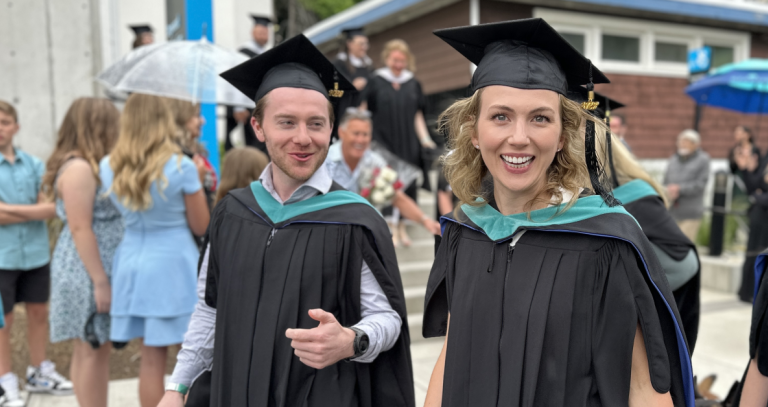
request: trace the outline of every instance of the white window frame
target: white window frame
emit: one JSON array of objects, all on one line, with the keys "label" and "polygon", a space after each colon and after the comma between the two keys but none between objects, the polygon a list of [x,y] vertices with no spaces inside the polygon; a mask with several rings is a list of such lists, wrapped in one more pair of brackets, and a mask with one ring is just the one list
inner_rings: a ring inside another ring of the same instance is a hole
[{"label": "white window frame", "polygon": [[[747,32],[725,30],[707,27],[598,15],[536,7],[533,11],[533,16],[543,18],[558,31],[581,34],[585,34],[585,53],[604,73],[611,73],[685,78],[689,76],[687,63],[655,61],[655,41],[686,44],[690,50],[706,44],[734,47],[734,63],[749,58],[751,46],[751,35]],[[602,34],[626,36],[637,36],[640,40],[640,62],[634,62],[607,60],[602,59]]]}]

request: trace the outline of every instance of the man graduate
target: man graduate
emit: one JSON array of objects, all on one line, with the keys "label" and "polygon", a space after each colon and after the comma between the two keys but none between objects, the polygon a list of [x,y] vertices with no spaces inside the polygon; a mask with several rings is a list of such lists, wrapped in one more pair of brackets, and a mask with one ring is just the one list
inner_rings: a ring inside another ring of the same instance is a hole
[{"label": "man graduate", "polygon": [[[208,322],[213,339],[199,339],[200,357],[213,353],[210,406],[411,406],[415,404],[404,295],[393,246],[384,220],[364,199],[335,185],[323,164],[328,151],[334,112],[329,99],[354,88],[302,34],[221,75],[257,103],[251,123],[259,139],[266,143],[272,159],[259,180],[247,188],[232,191],[217,206],[211,219],[205,303],[215,310],[215,324]],[[163,406],[179,406],[189,383],[169,383]],[[203,369],[177,376],[180,371],[196,364],[180,359],[173,377],[193,377]],[[200,324],[207,324],[193,316],[189,331],[202,332]],[[194,345],[188,335],[183,346]]]}]

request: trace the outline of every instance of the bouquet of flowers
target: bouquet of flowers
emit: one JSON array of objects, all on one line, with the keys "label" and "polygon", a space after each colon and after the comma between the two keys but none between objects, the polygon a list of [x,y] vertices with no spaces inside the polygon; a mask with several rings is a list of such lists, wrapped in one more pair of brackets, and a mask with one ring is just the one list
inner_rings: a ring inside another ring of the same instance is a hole
[{"label": "bouquet of flowers", "polygon": [[364,169],[359,179],[360,195],[368,200],[375,208],[380,209],[391,205],[395,195],[396,191],[402,188],[403,184],[398,178],[398,173],[388,166],[383,167],[371,168]]}]

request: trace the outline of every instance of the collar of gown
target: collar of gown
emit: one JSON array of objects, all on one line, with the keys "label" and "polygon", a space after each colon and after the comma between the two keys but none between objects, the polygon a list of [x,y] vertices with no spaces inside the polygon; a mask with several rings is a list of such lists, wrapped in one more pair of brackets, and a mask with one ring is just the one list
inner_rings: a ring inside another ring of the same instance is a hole
[{"label": "collar of gown", "polygon": [[375,73],[376,75],[380,76],[389,82],[392,83],[402,84],[412,79],[415,75],[410,71],[405,68],[397,78],[388,67],[384,67],[376,70]]},{"label": "collar of gown", "polygon": [[325,165],[322,165],[307,181],[294,191],[288,199],[283,201],[275,189],[273,182],[273,163],[269,163],[264,170],[259,178],[264,189],[280,204],[285,205],[305,200],[321,194],[323,195],[328,193],[332,187],[333,181]]}]

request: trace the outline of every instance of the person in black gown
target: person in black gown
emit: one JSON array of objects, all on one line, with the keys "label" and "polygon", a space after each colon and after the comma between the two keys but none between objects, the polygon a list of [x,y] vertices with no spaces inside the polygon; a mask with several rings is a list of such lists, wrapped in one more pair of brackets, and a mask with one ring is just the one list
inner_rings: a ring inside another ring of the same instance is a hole
[{"label": "person in black gown", "polygon": [[[616,135],[605,139],[611,143],[606,147],[608,164],[606,169],[613,187],[613,194],[638,222],[662,265],[679,311],[691,354],[694,350],[698,335],[700,311],[700,290],[701,280],[700,263],[695,244],[685,236],[667,210],[668,203],[663,189],[642,167],[633,157],[631,153]],[[610,125],[611,112],[625,105],[595,92],[595,98],[600,104],[592,113]],[[578,103],[588,102],[588,90],[580,86],[571,88],[568,93],[568,97]]]},{"label": "person in black gown", "polygon": [[[423,325],[424,337],[447,336],[432,376],[425,406],[681,406],[694,407],[694,394],[690,356],[675,302],[658,259],[636,221],[618,204],[605,180],[595,145],[605,141],[606,126],[593,120],[579,105],[564,96],[569,86],[608,82],[607,78],[542,19],[528,19],[440,30],[434,32],[478,66],[471,81],[472,97],[455,102],[440,117],[452,151],[444,157],[447,180],[463,204],[443,220],[443,235],[428,282]],[[585,122],[586,139],[582,143],[580,126]]]},{"label": "person in black gown", "polygon": [[[227,106],[227,126],[225,144],[225,151],[228,151],[234,147],[230,138],[232,132],[239,124],[243,124],[243,129],[244,145],[255,147],[267,154],[265,144],[259,141],[255,135],[253,130],[248,124],[252,111],[248,109],[237,107]],[[247,42],[237,51],[251,58],[256,57],[269,49],[270,29],[273,22],[272,18],[264,15],[251,14],[250,16],[254,22],[252,30],[252,39]]]},{"label": "person in black gown", "polygon": [[[423,168],[422,149],[426,148],[431,149],[436,147],[429,134],[424,117],[426,101],[421,85],[414,75],[415,60],[406,43],[401,40],[391,40],[383,47],[382,58],[386,66],[375,71],[363,93],[364,106],[372,113],[374,134],[373,139],[400,158],[417,167]],[[410,239],[406,233],[405,224],[395,219],[392,230],[393,238],[396,243],[400,241],[406,246],[410,245]],[[414,182],[404,193],[416,202],[417,196],[417,186]]]},{"label": "person in black gown", "polygon": [[749,233],[745,260],[742,271],[742,282],[738,294],[740,299],[745,302],[752,302],[755,284],[753,271],[756,257],[759,253],[768,248],[768,155],[760,159],[759,150],[755,150],[751,144],[736,148],[734,152],[734,161],[738,169],[738,175],[741,179],[746,189],[750,205],[748,210],[749,226]]},{"label": "person in black gown", "polygon": [[[343,96],[339,101],[339,112],[345,112],[351,107],[358,107],[362,101],[362,92],[365,88],[373,71],[373,62],[367,54],[369,46],[369,41],[362,28],[348,28],[343,31],[344,37],[343,50],[339,52],[333,61],[334,65],[339,72],[351,80],[357,91]],[[334,139],[338,139],[337,129],[339,124],[340,116],[335,124],[332,136]]]},{"label": "person in black gown", "polygon": [[[413,407],[415,403],[404,294],[395,252],[383,217],[363,198],[336,185],[323,163],[329,148],[331,129],[335,113],[332,100],[355,87],[342,76],[336,76],[334,66],[301,34],[258,56],[220,75],[257,103],[251,123],[258,137],[267,144],[273,160],[249,187],[230,191],[215,207],[208,233],[209,245],[201,264],[207,262],[204,304],[198,303],[187,333],[205,333],[187,335],[178,361],[162,407],[179,406],[191,381],[209,367],[210,407],[331,406]],[[206,391],[190,391],[190,395],[205,396]]]}]

